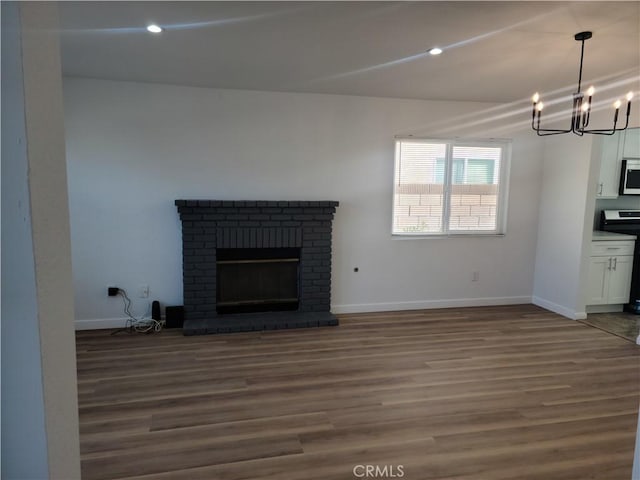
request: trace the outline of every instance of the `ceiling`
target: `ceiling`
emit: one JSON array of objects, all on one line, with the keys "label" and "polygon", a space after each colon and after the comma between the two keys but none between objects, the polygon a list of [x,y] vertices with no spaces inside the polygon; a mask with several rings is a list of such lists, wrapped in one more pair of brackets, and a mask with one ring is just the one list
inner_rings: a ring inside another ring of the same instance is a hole
[{"label": "ceiling", "polygon": [[[621,96],[631,89],[640,94],[640,2],[258,2],[60,2],[60,13],[63,74],[73,76],[221,88],[340,94],[419,99],[512,102],[530,98],[532,93],[571,92],[576,88],[581,44],[573,39],[575,32],[593,30],[593,38],[585,43],[583,90],[593,81],[602,96]],[[149,34],[144,27],[154,22],[166,29],[160,34]],[[441,46],[445,53],[436,57],[424,53],[433,46]]]}]

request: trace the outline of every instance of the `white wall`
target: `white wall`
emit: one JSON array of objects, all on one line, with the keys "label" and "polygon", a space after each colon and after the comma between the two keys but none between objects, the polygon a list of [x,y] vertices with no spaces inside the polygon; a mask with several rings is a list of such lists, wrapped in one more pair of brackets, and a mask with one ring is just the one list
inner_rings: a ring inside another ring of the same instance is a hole
[{"label": "white wall", "polygon": [[2,329],[2,479],[80,479],[80,466],[72,278],[63,123],[62,95],[57,10],[55,3],[26,2],[2,4]]},{"label": "white wall", "polygon": [[2,325],[1,337],[2,347],[2,400],[2,478],[47,478],[48,469],[38,314],[30,209],[21,50],[19,9],[17,3],[2,2],[2,9],[2,167],[2,287],[1,291]]},{"label": "white wall", "polygon": [[[591,162],[593,137],[580,137],[573,135],[548,136],[544,141],[544,162],[543,185],[541,194],[534,290],[534,303],[571,318],[585,318],[584,305],[582,301],[581,276],[584,241],[590,241],[596,182],[590,182],[592,170],[597,168]],[[593,193],[589,194],[589,187],[593,187]]]},{"label": "white wall", "polygon": [[[122,320],[122,302],[106,296],[106,285],[117,285],[136,297],[139,284],[150,284],[150,299],[134,299],[134,314],[144,315],[150,300],[158,299],[164,304],[182,304],[180,224],[173,201],[178,198],[229,199],[323,199],[340,201],[334,224],[332,311],[343,312],[526,302],[531,300],[541,174],[541,142],[528,131],[514,136],[507,235],[503,237],[405,240],[390,237],[394,134],[439,135],[436,125],[453,125],[492,106],[470,103],[417,101],[360,97],[222,90],[65,78],[65,107],[76,317],[82,327],[115,325]],[[474,136],[469,127],[455,131],[459,136]],[[471,272],[480,271],[480,282],[471,282]]]}]

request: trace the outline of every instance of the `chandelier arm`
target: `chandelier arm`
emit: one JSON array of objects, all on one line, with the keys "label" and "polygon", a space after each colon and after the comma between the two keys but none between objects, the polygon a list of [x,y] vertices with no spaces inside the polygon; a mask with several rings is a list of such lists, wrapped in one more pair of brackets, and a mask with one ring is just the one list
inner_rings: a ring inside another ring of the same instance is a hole
[{"label": "chandelier arm", "polygon": [[540,132],[548,132],[548,134],[553,134],[568,133],[572,131],[572,129],[551,129],[539,128],[539,122],[537,126],[532,126],[533,130],[539,133]]},{"label": "chandelier arm", "polygon": [[[572,131],[570,130],[566,130],[562,131],[560,130],[556,131],[550,130],[538,130],[536,132],[538,136],[548,136],[564,134],[569,133]],[[541,132],[547,132],[545,133],[539,133]]]},{"label": "chandelier arm", "polygon": [[560,129],[547,129],[535,128],[536,133],[540,136],[552,135],[569,133],[573,130],[569,129],[564,130]]},{"label": "chandelier arm", "polygon": [[622,128],[602,129],[598,129],[584,130],[585,133],[594,134],[613,134],[616,132],[623,131],[626,129],[621,127]]},{"label": "chandelier arm", "polygon": [[554,132],[549,134],[551,134],[568,133],[572,131],[572,128],[566,129],[552,129],[540,128],[540,119],[541,118],[537,117],[537,124],[534,125],[534,123],[532,120],[532,129],[537,132]]},{"label": "chandelier arm", "polygon": [[584,130],[585,130],[589,123],[590,111],[588,108],[582,115],[582,125],[581,129]]},{"label": "chandelier arm", "polygon": [[589,130],[585,130],[584,133],[595,135],[606,135],[610,136],[614,134],[618,131],[622,131],[617,129],[615,130],[603,131]]},{"label": "chandelier arm", "polygon": [[564,133],[568,133],[572,131],[571,129],[548,129],[536,128],[535,131],[540,132],[553,132]]},{"label": "chandelier arm", "polygon": [[535,105],[534,107],[531,126],[534,131],[540,136],[544,136],[562,134],[569,133],[573,131],[573,123],[572,128],[568,129],[548,129],[540,128],[540,112],[538,111],[536,116]]},{"label": "chandelier arm", "polygon": [[616,123],[614,120],[614,126],[610,129],[594,129],[584,130],[585,133],[593,134],[608,135],[613,135],[615,132],[622,131],[628,128],[629,120],[629,114],[626,117],[625,125],[622,127],[616,127]]}]

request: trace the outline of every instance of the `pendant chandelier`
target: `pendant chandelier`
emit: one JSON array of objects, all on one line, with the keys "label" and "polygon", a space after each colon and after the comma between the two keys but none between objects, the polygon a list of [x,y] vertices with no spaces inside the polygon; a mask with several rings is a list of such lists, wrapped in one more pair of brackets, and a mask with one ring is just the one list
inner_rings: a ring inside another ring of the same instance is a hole
[{"label": "pendant chandelier", "polygon": [[592,106],[592,98],[595,91],[593,85],[587,90],[586,95],[581,90],[582,75],[584,51],[584,42],[592,37],[592,32],[588,31],[576,33],[574,37],[576,41],[582,42],[581,49],[580,65],[577,91],[573,95],[573,100],[571,122],[570,128],[566,129],[544,129],[540,127],[541,116],[544,105],[540,100],[540,93],[535,93],[532,98],[533,103],[532,120],[532,129],[536,132],[538,136],[544,136],[571,133],[581,136],[585,134],[612,135],[616,132],[624,130],[628,127],[633,92],[629,92],[626,97],[627,102],[625,126],[618,127],[619,112],[622,102],[618,99],[613,105],[614,109],[613,126],[609,129],[587,129],[589,123]]}]

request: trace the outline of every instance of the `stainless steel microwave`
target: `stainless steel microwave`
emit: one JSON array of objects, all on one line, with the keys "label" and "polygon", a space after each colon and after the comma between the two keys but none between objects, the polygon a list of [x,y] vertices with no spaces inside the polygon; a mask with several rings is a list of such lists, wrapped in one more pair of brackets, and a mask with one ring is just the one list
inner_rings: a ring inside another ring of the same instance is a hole
[{"label": "stainless steel microwave", "polygon": [[640,195],[640,159],[622,159],[622,168],[621,172],[619,193],[622,195]]}]

